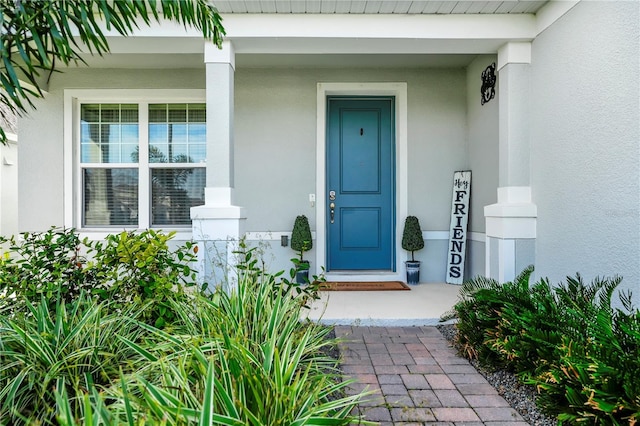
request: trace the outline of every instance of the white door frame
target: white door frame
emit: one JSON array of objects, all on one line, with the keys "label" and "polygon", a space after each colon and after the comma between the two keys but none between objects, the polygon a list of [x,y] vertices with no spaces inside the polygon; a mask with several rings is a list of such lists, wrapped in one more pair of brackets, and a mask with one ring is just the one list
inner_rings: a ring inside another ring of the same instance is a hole
[{"label": "white door frame", "polygon": [[395,210],[396,220],[395,237],[396,271],[392,272],[383,271],[378,273],[363,274],[357,271],[349,272],[342,271],[326,273],[326,278],[330,281],[373,281],[396,280],[404,281],[404,269],[402,265],[407,258],[407,254],[401,247],[402,230],[404,219],[408,213],[408,183],[407,160],[408,145],[407,128],[407,82],[391,82],[387,83],[317,83],[317,122],[316,153],[316,263],[319,267],[326,265],[326,216],[325,212],[327,199],[326,184],[326,98],[331,95],[378,96],[395,96],[395,153],[396,169],[395,183],[396,187],[395,198],[396,203]]}]

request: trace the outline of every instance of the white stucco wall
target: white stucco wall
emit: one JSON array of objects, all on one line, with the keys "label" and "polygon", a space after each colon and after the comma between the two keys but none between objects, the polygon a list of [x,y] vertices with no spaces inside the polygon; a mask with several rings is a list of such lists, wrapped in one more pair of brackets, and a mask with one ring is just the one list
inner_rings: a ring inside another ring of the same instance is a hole
[{"label": "white stucco wall", "polygon": [[[454,171],[466,170],[468,166],[466,124],[466,78],[464,69],[450,69],[446,70],[418,70],[415,85],[409,84],[409,141],[408,158],[409,180],[409,214],[417,216],[424,231],[449,231],[451,210],[451,195]],[[416,260],[422,261],[420,282],[444,282],[446,275],[448,239],[442,240],[426,240],[424,249],[416,253]]]},{"label": "white stucco wall", "polygon": [[[291,231],[296,214],[304,214],[309,217],[312,230],[316,229],[316,208],[310,205],[308,196],[316,191],[316,82],[408,82],[408,144],[409,214],[418,216],[424,231],[449,231],[452,172],[466,168],[466,82],[464,69],[409,69],[403,70],[373,69],[240,69],[236,71],[235,110],[235,192],[237,203],[247,209],[246,230],[250,232],[274,232]],[[415,253],[424,263],[424,281],[444,281],[447,240],[427,240],[425,249]],[[272,241],[271,246],[276,258],[285,256],[287,260],[294,254],[289,248],[279,248],[279,241]]]},{"label": "white stucco wall", "polygon": [[622,288],[634,290],[635,304],[640,306],[640,189],[639,185],[640,159],[639,143],[640,97],[640,2],[600,2],[582,1],[533,41],[532,52],[531,179],[534,203],[538,206],[538,217],[536,247],[536,275],[557,282],[579,271],[588,280],[596,276],[622,275],[624,279]]},{"label": "white stucco wall", "polygon": [[[499,120],[498,107],[498,90],[499,78],[496,84],[496,94],[494,98],[482,106],[481,101],[482,72],[492,63],[497,63],[497,57],[493,55],[480,55],[466,68],[467,90],[467,129],[468,169],[472,171],[472,190],[469,223],[469,231],[481,234],[485,234],[485,227],[484,206],[497,202],[498,170]],[[468,239],[465,278],[469,278],[485,274],[485,243]]]},{"label": "white stucco wall", "polygon": [[492,63],[497,63],[497,56],[483,55],[473,61],[467,68],[467,100],[468,160],[469,168],[472,172],[472,192],[469,223],[469,231],[484,233],[485,229],[484,206],[497,202],[498,170],[498,88],[499,80],[496,84],[496,97],[483,105],[480,103],[482,82],[481,74]]},{"label": "white stucco wall", "polygon": [[18,201],[19,215],[18,224],[19,232],[36,231],[43,231],[52,226],[63,226],[63,197],[64,193],[63,182],[63,130],[62,91],[52,91],[45,100],[38,100],[34,102],[36,111],[19,119],[19,125],[18,136],[21,141],[18,177],[18,189],[20,196]]},{"label": "white stucco wall", "polygon": [[292,227],[295,212],[309,216],[313,228],[315,209],[310,206],[308,195],[315,192],[316,144],[316,82],[352,82],[407,81],[408,87],[409,186],[409,212],[419,217],[423,230],[448,230],[449,224],[450,181],[454,171],[466,165],[465,102],[464,70],[413,70],[253,69],[241,69],[236,72],[235,159],[237,202],[250,212],[246,227],[247,231],[284,231]]},{"label": "white stucco wall", "polygon": [[4,145],[0,144],[0,235],[7,236],[17,234],[18,230],[18,184],[17,180],[18,176],[18,150],[16,134],[8,133],[8,144]]},{"label": "white stucco wall", "polygon": [[235,77],[235,139],[234,143],[236,200],[238,204],[246,208],[248,213],[246,231],[291,231],[296,215],[304,214],[309,218],[312,229],[315,229],[315,209],[310,206],[307,195],[315,192],[316,156],[316,81],[303,71],[250,69],[237,71]]}]

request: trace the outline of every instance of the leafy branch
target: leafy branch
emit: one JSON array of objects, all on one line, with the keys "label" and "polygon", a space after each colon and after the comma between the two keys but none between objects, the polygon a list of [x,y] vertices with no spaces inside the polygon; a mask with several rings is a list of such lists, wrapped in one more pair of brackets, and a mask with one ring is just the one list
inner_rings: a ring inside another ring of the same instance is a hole
[{"label": "leafy branch", "polygon": [[[181,1],[177,0],[93,0],[71,1],[35,0],[0,0],[0,32],[2,43],[0,53],[0,104],[8,106],[15,114],[25,113],[29,107],[34,108],[34,99],[43,97],[42,78],[49,78],[56,69],[56,64],[85,63],[81,55],[87,53],[102,55],[111,51],[105,33],[114,30],[123,36],[131,35],[141,21],[148,26],[153,21],[169,20],[199,30],[205,38],[220,47],[225,33],[220,17],[215,6],[206,0]],[[0,127],[0,142],[6,143],[7,137]]]}]

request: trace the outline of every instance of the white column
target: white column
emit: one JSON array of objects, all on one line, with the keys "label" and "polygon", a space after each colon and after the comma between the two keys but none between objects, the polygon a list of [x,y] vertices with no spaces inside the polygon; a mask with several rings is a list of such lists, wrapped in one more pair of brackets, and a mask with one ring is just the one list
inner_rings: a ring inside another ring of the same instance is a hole
[{"label": "white column", "polygon": [[529,181],[529,126],[530,116],[529,111],[530,97],[529,93],[530,79],[530,43],[508,43],[498,50],[498,66],[499,136],[499,186],[529,186]]},{"label": "white column", "polygon": [[535,254],[532,250],[532,243],[536,236],[537,206],[531,202],[531,188],[527,186],[498,187],[498,199],[496,204],[486,206],[484,210],[486,223],[486,268],[485,275],[501,282],[512,281],[522,269],[535,261]]},{"label": "white column", "polygon": [[513,280],[520,270],[535,261],[534,244],[536,233],[537,206],[532,203],[530,180],[530,150],[529,141],[530,131],[529,120],[531,43],[508,43],[500,48],[498,52],[499,148],[499,183],[497,203],[485,207],[486,233],[486,276],[496,279],[501,282]]},{"label": "white column", "polygon": [[235,56],[232,43],[225,41],[221,50],[209,42],[205,45],[207,128],[207,174],[204,205],[191,208],[193,239],[198,242],[199,248],[198,254],[200,281],[208,283],[210,289],[222,284],[227,291],[235,286],[235,272],[236,258],[234,254],[238,241],[244,236],[244,223],[246,216],[244,209],[235,205],[234,198],[233,141],[234,87]]}]

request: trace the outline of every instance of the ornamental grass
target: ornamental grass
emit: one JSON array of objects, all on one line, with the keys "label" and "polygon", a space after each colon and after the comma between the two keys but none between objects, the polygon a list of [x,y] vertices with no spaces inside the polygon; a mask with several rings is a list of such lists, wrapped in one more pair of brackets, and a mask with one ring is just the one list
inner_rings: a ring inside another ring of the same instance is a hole
[{"label": "ornamental grass", "polygon": [[[140,261],[135,263],[159,276],[162,287],[162,309],[153,293],[140,297],[140,288],[151,288],[150,284],[133,285],[131,269],[112,263],[114,271],[105,270],[106,261],[79,259],[77,251],[60,248],[55,264],[59,269],[77,268],[93,279],[108,277],[110,285],[100,287],[101,291],[89,293],[79,274],[74,275],[74,293],[65,290],[65,282],[57,272],[55,282],[29,285],[23,280],[4,279],[0,299],[0,424],[89,425],[147,424],[188,425],[346,425],[359,421],[353,410],[366,394],[347,394],[346,389],[351,382],[342,380],[337,360],[328,355],[337,342],[329,337],[331,328],[299,319],[311,294],[294,287],[279,274],[270,275],[256,269],[252,250],[245,251],[234,289],[230,292],[166,291],[166,277],[173,277],[176,270],[189,273],[169,249],[163,250],[166,239],[147,234],[141,239],[128,233],[112,245],[122,252],[130,243],[164,261],[163,265]],[[51,265],[51,262],[19,262],[13,258],[0,267],[24,277],[19,268],[28,265],[30,275],[45,276],[34,265]],[[60,235],[44,238],[50,242],[77,241],[69,237],[70,231],[50,230]],[[125,274],[126,285],[119,285],[119,272]],[[64,255],[73,256],[74,263],[66,262]],[[118,297],[108,295],[110,291],[119,291]],[[29,289],[29,294],[20,293],[21,288]]]}]

